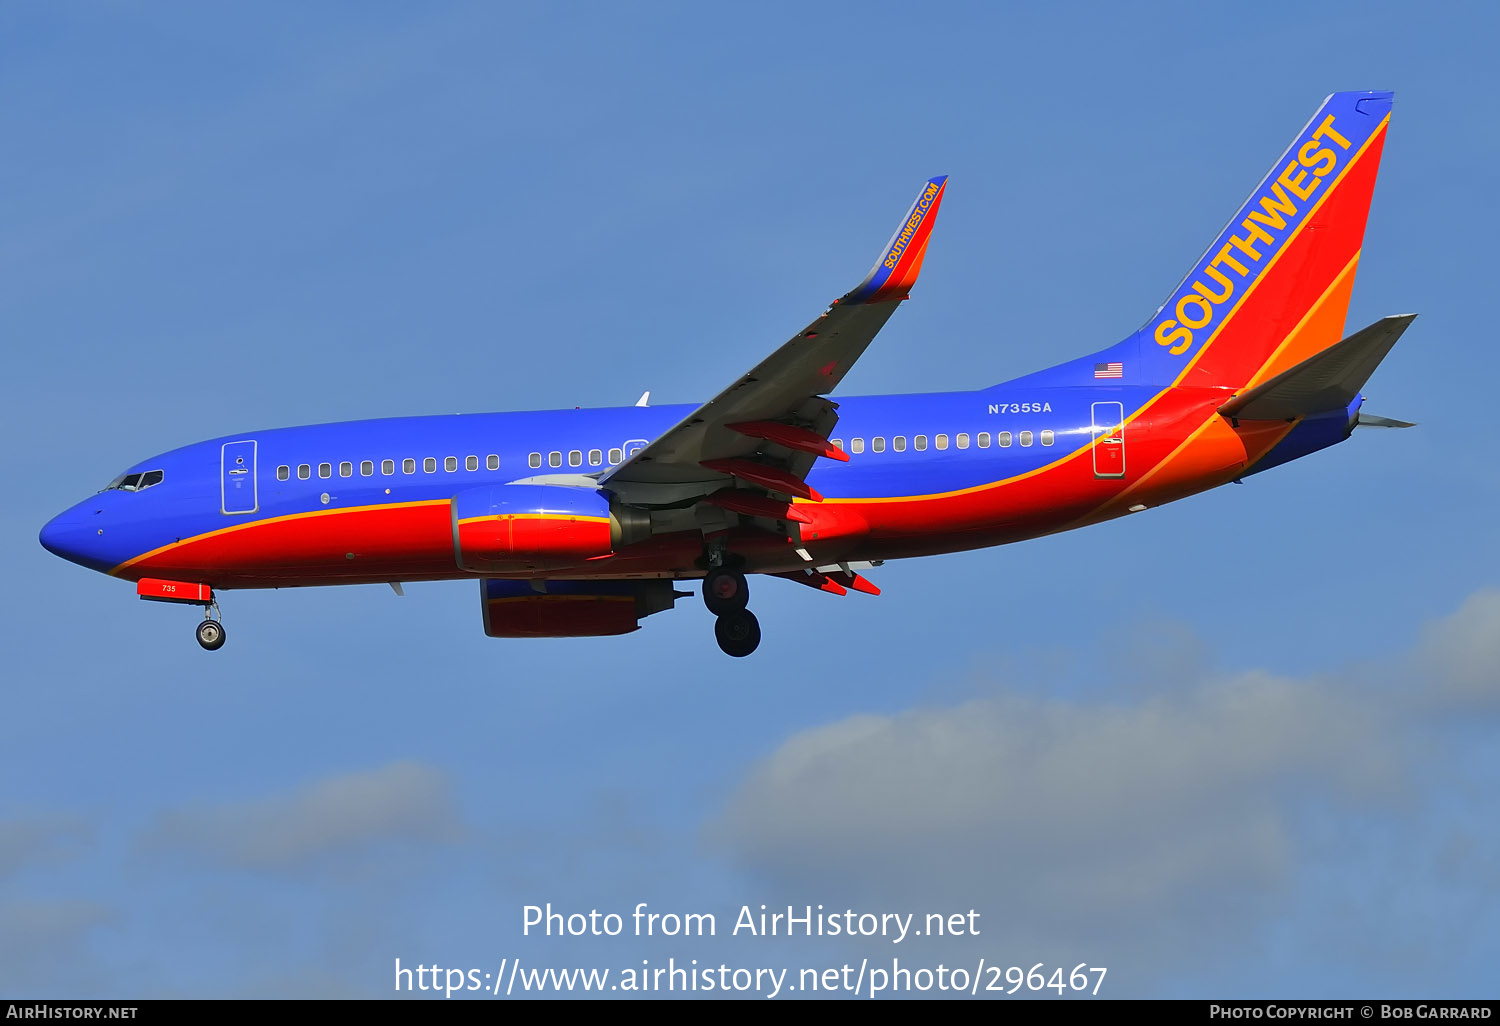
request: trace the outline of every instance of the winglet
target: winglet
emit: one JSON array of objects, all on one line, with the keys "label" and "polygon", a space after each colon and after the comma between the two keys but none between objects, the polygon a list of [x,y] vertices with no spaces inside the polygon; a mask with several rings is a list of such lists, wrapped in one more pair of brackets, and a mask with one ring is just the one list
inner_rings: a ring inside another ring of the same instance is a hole
[{"label": "winglet", "polygon": [[946,174],[929,180],[883,251],[881,256],[865,279],[853,290],[844,297],[843,302],[851,304],[871,303],[904,299],[917,280],[947,179]]}]

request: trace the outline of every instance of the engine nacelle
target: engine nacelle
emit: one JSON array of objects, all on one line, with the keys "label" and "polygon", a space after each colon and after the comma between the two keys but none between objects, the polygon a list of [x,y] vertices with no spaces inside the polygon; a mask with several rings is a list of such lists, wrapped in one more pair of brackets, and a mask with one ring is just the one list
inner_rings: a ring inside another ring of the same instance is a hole
[{"label": "engine nacelle", "polygon": [[609,501],[605,495],[592,489],[547,485],[514,484],[485,486],[458,493],[450,502],[456,564],[462,569],[477,572],[569,566],[590,558],[606,555],[615,549]]},{"label": "engine nacelle", "polygon": [[571,637],[621,635],[639,628],[639,620],[653,613],[672,608],[676,598],[690,593],[676,593],[670,580],[540,581],[484,579],[480,581],[485,633],[491,637]]}]

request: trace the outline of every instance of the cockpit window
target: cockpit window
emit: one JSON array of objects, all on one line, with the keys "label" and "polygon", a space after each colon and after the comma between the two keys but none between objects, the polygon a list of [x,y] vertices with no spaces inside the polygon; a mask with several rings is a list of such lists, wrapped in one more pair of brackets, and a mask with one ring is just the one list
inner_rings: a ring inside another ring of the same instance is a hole
[{"label": "cockpit window", "polygon": [[161,483],[164,478],[164,473],[160,469],[147,472],[125,474],[111,482],[105,490],[139,491]]}]

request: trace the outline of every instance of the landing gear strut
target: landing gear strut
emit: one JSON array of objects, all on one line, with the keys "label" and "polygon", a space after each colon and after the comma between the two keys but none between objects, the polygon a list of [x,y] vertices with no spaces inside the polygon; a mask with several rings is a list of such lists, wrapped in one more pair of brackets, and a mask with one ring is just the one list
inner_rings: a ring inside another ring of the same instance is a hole
[{"label": "landing gear strut", "polygon": [[196,630],[197,641],[202,648],[208,651],[216,651],[224,645],[226,639],[225,632],[220,619],[217,603],[205,606],[205,618],[198,626]]},{"label": "landing gear strut", "polygon": [[734,657],[748,656],[759,646],[761,632],[756,617],[746,609],[749,595],[747,582],[744,573],[720,566],[713,569],[705,576],[703,587],[703,599],[708,610],[716,616],[715,635],[721,650]]}]

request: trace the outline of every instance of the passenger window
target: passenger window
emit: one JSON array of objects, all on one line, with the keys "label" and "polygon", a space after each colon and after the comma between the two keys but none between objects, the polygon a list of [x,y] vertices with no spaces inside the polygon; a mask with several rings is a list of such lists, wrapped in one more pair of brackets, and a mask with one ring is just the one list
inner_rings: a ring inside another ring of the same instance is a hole
[{"label": "passenger window", "polygon": [[591,466],[600,466],[603,462],[603,454],[601,450],[597,449],[590,449],[588,456],[588,461]]},{"label": "passenger window", "polygon": [[558,451],[551,451],[548,456],[548,462],[550,467],[560,467],[562,464],[562,454]]},{"label": "passenger window", "polygon": [[568,460],[569,466],[574,467],[582,466],[582,452],[578,450],[571,450],[568,455]]},{"label": "passenger window", "polygon": [[361,462],[360,467],[360,475],[363,477],[369,477],[374,475],[374,465],[373,461],[366,460]]},{"label": "passenger window", "polygon": [[997,442],[1000,447],[1010,447],[1012,443],[1012,434],[1008,430],[997,434]]},{"label": "passenger window", "polygon": [[487,457],[486,466],[490,471],[498,470],[500,465],[500,457],[496,454],[491,454]]},{"label": "passenger window", "polygon": [[159,470],[155,470],[146,472],[142,475],[139,487],[142,489],[148,488],[160,483],[164,476],[163,471]]},{"label": "passenger window", "polygon": [[906,440],[905,436],[897,436],[893,438],[893,450],[899,452],[904,452],[906,449]]},{"label": "passenger window", "polygon": [[414,458],[407,458],[403,460],[402,467],[403,474],[414,474],[416,471],[416,462]]},{"label": "passenger window", "polygon": [[[977,438],[978,448],[989,448],[991,443],[990,432],[980,432]],[[997,438],[1002,440],[998,443],[1002,445],[1009,445],[1009,437],[1008,433],[1001,433]]]},{"label": "passenger window", "polygon": [[619,465],[623,460],[623,450],[619,448],[611,448],[608,453],[608,462],[612,465]]},{"label": "passenger window", "polygon": [[831,439],[830,441],[833,446],[841,450],[845,449],[842,439]]},{"label": "passenger window", "polygon": [[968,433],[958,433],[955,437],[957,449],[964,450],[969,449],[970,443],[970,437]]},{"label": "passenger window", "polygon": [[390,459],[382,460],[381,467],[381,474],[385,476],[392,476],[395,472],[395,465],[394,461]]},{"label": "passenger window", "polygon": [[445,472],[456,472],[458,468],[458,461],[456,456],[450,456],[445,458],[444,465]]},{"label": "passenger window", "polygon": [[934,439],[935,448],[940,451],[948,450],[949,445],[949,437],[945,434],[937,434]]},{"label": "passenger window", "polygon": [[278,481],[287,481],[290,477],[290,466],[282,465],[277,468],[276,476]]},{"label": "passenger window", "polygon": [[477,455],[471,455],[466,458],[465,466],[467,471],[473,472],[478,470],[479,466],[479,461]]},{"label": "passenger window", "polygon": [[1019,441],[1021,446],[1028,447],[1032,445],[1033,441],[1033,432],[1029,430],[1022,430],[1019,435]]},{"label": "passenger window", "polygon": [[871,442],[871,447],[873,452],[878,453],[885,451],[885,441],[884,437],[874,437]]},{"label": "passenger window", "polygon": [[343,478],[353,477],[353,466],[352,462],[345,461],[340,463],[339,468],[339,476]]},{"label": "passenger window", "polygon": [[865,443],[863,438],[857,437],[851,440],[851,452],[856,454],[863,453],[865,448]]},{"label": "passenger window", "polygon": [[424,473],[433,473],[436,471],[437,463],[436,458],[432,457],[428,457],[423,459],[423,469]]},{"label": "passenger window", "polygon": [[298,465],[297,477],[304,480],[311,478],[311,467],[307,464]]},{"label": "passenger window", "polygon": [[914,436],[914,448],[918,451],[925,451],[928,446],[928,441],[927,436],[923,435]]},{"label": "passenger window", "polygon": [[332,465],[329,463],[320,463],[318,466],[318,473],[320,478],[330,478],[332,475]]},{"label": "passenger window", "polygon": [[1047,429],[1040,432],[1040,441],[1043,446],[1050,446],[1054,444],[1055,434],[1052,429]]},{"label": "passenger window", "polygon": [[540,468],[542,464],[542,455],[538,452],[532,452],[529,456],[528,463],[531,468]]}]

